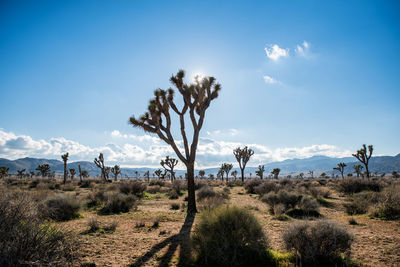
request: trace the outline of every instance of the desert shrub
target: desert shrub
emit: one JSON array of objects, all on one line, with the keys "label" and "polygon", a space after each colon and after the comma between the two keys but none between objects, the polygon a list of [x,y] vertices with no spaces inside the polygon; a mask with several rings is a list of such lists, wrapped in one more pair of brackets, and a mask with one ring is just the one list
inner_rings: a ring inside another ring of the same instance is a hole
[{"label": "desert shrub", "polygon": [[262,180],[258,179],[251,179],[247,181],[244,184],[244,188],[246,189],[247,193],[252,194],[256,193],[255,192],[255,188],[261,184],[262,182]]},{"label": "desert shrub", "polygon": [[66,266],[74,261],[74,252],[76,248],[72,235],[56,228],[47,223],[43,222],[38,214],[38,208],[33,200],[25,193],[13,194],[0,190],[0,266],[49,266],[53,265],[62,266]]},{"label": "desert shrub", "polygon": [[92,217],[88,219],[87,224],[89,227],[88,233],[89,232],[95,232],[99,230],[100,228],[100,226],[97,218],[96,217]]},{"label": "desert shrub", "polygon": [[171,203],[170,208],[171,206],[171,210],[179,210],[180,206],[180,204],[178,203]]},{"label": "desert shrub", "polygon": [[268,248],[268,241],[264,234],[260,225],[254,216],[248,211],[242,208],[224,206],[202,214],[192,236],[193,247],[196,254],[196,263],[201,266],[255,266],[268,265],[269,259],[266,249]]},{"label": "desert shrub", "polygon": [[177,191],[173,189],[171,189],[168,193],[169,200],[170,199],[178,199],[179,197],[179,195]]},{"label": "desert shrub", "polygon": [[78,184],[80,188],[88,188],[92,187],[92,182],[89,180],[85,180],[87,179],[80,181]]},{"label": "desert shrub", "polygon": [[308,196],[303,196],[299,204],[298,203],[298,208],[294,208],[287,211],[286,214],[294,218],[315,217],[320,217],[321,215],[319,212],[319,206],[318,202],[314,199]]},{"label": "desert shrub", "polygon": [[147,187],[146,191],[149,193],[153,194],[158,193],[161,191],[161,187],[158,185],[155,185]]},{"label": "desert shrub", "polygon": [[211,187],[207,186],[203,186],[202,188],[198,190],[197,195],[197,200],[200,201],[206,198],[214,197],[216,194],[216,192]]},{"label": "desert shrub", "polygon": [[30,188],[36,188],[40,182],[40,180],[38,179],[34,179],[34,180],[30,182],[29,187]]},{"label": "desert shrub", "polygon": [[254,192],[257,194],[262,195],[266,194],[270,192],[276,191],[278,189],[277,184],[271,181],[264,181],[259,185],[254,188]]},{"label": "desert shrub", "polygon": [[145,227],[145,222],[143,221],[137,221],[135,224],[135,228],[141,228]]},{"label": "desert shrub", "polygon": [[229,180],[231,181],[227,181],[226,184],[227,186],[232,187],[238,186],[242,186],[243,184],[241,180]]},{"label": "desert shrub", "polygon": [[176,191],[179,195],[181,195],[183,190],[187,189],[187,183],[184,181],[178,180],[174,180],[172,183],[172,189]]},{"label": "desert shrub", "polygon": [[311,187],[308,192],[309,192],[309,194],[315,198],[324,197],[324,198],[328,198],[330,196],[331,192],[329,190],[316,187]]},{"label": "desert shrub", "polygon": [[385,189],[380,195],[380,200],[378,205],[376,209],[372,214],[372,216],[383,219],[387,220],[391,220],[400,219],[400,185],[396,185],[398,186],[391,186]]},{"label": "desert shrub", "polygon": [[131,209],[136,203],[136,199],[132,196],[119,193],[110,193],[106,195],[106,200],[103,204],[103,205],[99,211],[99,214],[104,215],[111,214],[115,214],[129,212]]},{"label": "desert shrub", "polygon": [[266,203],[270,206],[271,210],[273,210],[275,206],[279,204],[283,205],[285,210],[290,209],[288,208],[293,208],[301,201],[302,197],[301,195],[293,194],[295,193],[290,193],[285,190],[281,190],[277,193],[273,192],[270,192],[262,197],[261,200],[262,201]]},{"label": "desert shrub", "polygon": [[370,191],[379,192],[381,191],[383,187],[383,183],[377,180],[368,180],[356,178],[347,178],[339,181],[337,187],[338,185],[338,191],[343,193],[346,194],[352,194],[360,192],[365,190],[366,191]]},{"label": "desert shrub", "polygon": [[95,206],[99,206],[106,198],[105,193],[103,190],[98,190],[100,191],[93,191],[89,194],[87,198],[88,198],[88,202],[86,204],[88,208],[95,207]]},{"label": "desert shrub", "polygon": [[301,200],[299,204],[299,208],[307,212],[312,211],[318,211],[319,207],[319,205],[317,201],[313,198],[306,196],[304,196]]},{"label": "desert shrub", "polygon": [[105,232],[114,232],[116,229],[118,225],[118,222],[115,220],[111,221],[111,222],[106,224],[103,228]]},{"label": "desert shrub", "polygon": [[63,194],[57,194],[59,195],[52,196],[46,199],[44,203],[41,205],[40,209],[44,217],[52,219],[56,221],[65,221],[79,217],[80,204],[77,200],[70,196]]},{"label": "desert shrub", "polygon": [[208,186],[208,183],[205,181],[195,181],[195,190],[197,190],[205,186]]},{"label": "desert shrub", "polygon": [[75,189],[74,185],[71,183],[67,183],[69,184],[62,185],[61,188],[62,191],[74,191]]},{"label": "desert shrub", "polygon": [[131,194],[141,197],[143,196],[143,192],[145,191],[147,187],[146,184],[140,181],[138,181],[134,180],[136,181],[124,182],[120,183],[119,185],[119,189],[121,193],[126,194]]},{"label": "desert shrub", "polygon": [[352,225],[358,225],[358,223],[354,218],[350,218],[352,219],[349,219],[349,224]]},{"label": "desert shrub", "polygon": [[354,237],[343,227],[331,221],[324,220],[312,224],[307,222],[297,222],[290,225],[288,229],[283,235],[283,239],[287,249],[291,249],[295,250],[304,266],[346,266],[339,254],[349,251]]},{"label": "desert shrub", "polygon": [[157,185],[161,187],[165,186],[165,181],[161,180],[151,180],[149,183],[150,187],[151,186]]},{"label": "desert shrub", "polygon": [[222,195],[221,194],[217,194],[214,196],[205,198],[200,201],[199,200],[198,207],[200,211],[201,211],[205,210],[210,211],[217,208],[221,206],[226,203],[226,198],[222,197]]}]

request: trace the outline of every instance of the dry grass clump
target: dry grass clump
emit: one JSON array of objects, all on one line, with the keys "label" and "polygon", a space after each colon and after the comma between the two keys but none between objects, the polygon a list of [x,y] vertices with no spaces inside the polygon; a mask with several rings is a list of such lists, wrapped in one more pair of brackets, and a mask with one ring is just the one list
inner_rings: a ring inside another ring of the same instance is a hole
[{"label": "dry grass clump", "polygon": [[256,194],[262,195],[261,196],[270,192],[275,192],[279,190],[279,187],[275,182],[271,181],[264,181],[253,189]]},{"label": "dry grass clump", "polygon": [[142,197],[145,190],[146,190],[147,186],[144,182],[138,181],[134,181],[121,182],[119,185],[119,189],[121,193],[126,194],[132,194],[137,196],[138,197]]},{"label": "dry grass clump", "polygon": [[224,206],[207,212],[205,212],[201,215],[199,223],[195,227],[192,237],[193,247],[196,255],[195,262],[200,266],[263,266],[272,263],[267,252],[268,245],[268,241],[262,230],[262,228],[255,217],[248,211],[242,208]]},{"label": "dry grass clump", "polygon": [[384,185],[383,182],[374,179],[370,180],[363,179],[357,178],[345,178],[347,179],[342,179],[338,182],[337,186],[337,190],[345,194],[352,194],[357,193],[363,191],[370,191],[379,192],[383,189]]},{"label": "dry grass clump", "polygon": [[238,180],[230,180],[226,182],[226,185],[230,187],[244,186],[243,185],[243,184],[241,180],[237,179]]},{"label": "dry grass clump", "polygon": [[252,194],[256,193],[254,189],[262,183],[262,180],[260,179],[249,179],[251,180],[247,180],[244,184],[244,188],[246,189],[247,193]]},{"label": "dry grass clump", "polygon": [[301,222],[292,223],[283,235],[283,239],[287,249],[295,251],[302,266],[346,266],[353,265],[348,261],[344,261],[340,254],[349,252],[353,239],[352,235],[343,227],[332,221],[323,220],[315,223]]},{"label": "dry grass clump", "polygon": [[105,199],[101,208],[99,211],[99,214],[104,215],[113,214],[124,213],[128,212],[134,207],[136,203],[136,199],[135,197],[131,195],[127,195],[113,192],[114,193],[110,193],[106,194]]},{"label": "dry grass clump", "polygon": [[393,220],[400,219],[400,185],[395,185],[387,188],[382,192],[380,193],[380,197],[379,202],[376,209],[373,211],[372,216],[383,219],[388,220]]},{"label": "dry grass clump", "polygon": [[74,261],[74,253],[76,246],[74,241],[71,235],[52,226],[42,220],[38,213],[38,209],[35,202],[25,193],[19,192],[16,194],[0,190],[0,266],[49,266],[53,265],[62,266],[66,266]]},{"label": "dry grass clump", "polygon": [[203,186],[202,188],[197,191],[197,200],[200,201],[206,198],[214,197],[216,196],[216,192],[214,191],[212,187],[207,186]]},{"label": "dry grass clump", "polygon": [[52,219],[56,221],[65,221],[79,217],[80,204],[78,200],[70,196],[63,194],[58,194],[53,196],[48,197],[40,207],[41,212],[44,217]]},{"label": "dry grass clump", "polygon": [[171,203],[170,207],[172,211],[173,210],[179,210],[180,208],[180,204],[178,203]]},{"label": "dry grass clump", "polygon": [[106,199],[106,195],[104,190],[93,190],[93,191],[89,193],[87,197],[88,201],[86,204],[87,207],[90,208],[98,206],[102,204]]},{"label": "dry grass clump", "polygon": [[161,180],[152,180],[149,182],[149,186],[152,186],[157,185],[161,187],[165,186],[165,181]]},{"label": "dry grass clump", "polygon": [[147,187],[146,192],[151,193],[149,194],[153,194],[161,192],[161,187],[158,185],[155,185]]}]

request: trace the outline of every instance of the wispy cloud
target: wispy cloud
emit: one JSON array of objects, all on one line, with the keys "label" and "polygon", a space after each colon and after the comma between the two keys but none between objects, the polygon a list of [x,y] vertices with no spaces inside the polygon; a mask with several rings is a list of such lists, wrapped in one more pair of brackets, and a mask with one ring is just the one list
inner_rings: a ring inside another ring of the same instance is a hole
[{"label": "wispy cloud", "polygon": [[298,55],[306,57],[308,53],[310,48],[310,44],[308,42],[304,41],[303,42],[302,44],[298,44],[296,47],[295,51]]},{"label": "wispy cloud", "polygon": [[[115,137],[121,136],[132,143],[125,143],[121,145],[110,143],[102,146],[94,147],[87,146],[74,141],[63,138],[51,138],[48,140],[35,140],[29,136],[25,135],[18,135],[0,129],[0,157],[11,159],[26,157],[40,157],[60,159],[60,155],[68,151],[72,161],[81,160],[92,161],[100,152],[104,154],[108,165],[118,164],[123,166],[140,167],[138,166],[158,167],[161,159],[167,155],[176,156],[169,146],[150,136],[142,136],[128,135],[115,131],[111,134]],[[224,162],[229,162],[236,164],[232,151],[237,147],[249,146],[256,152],[249,163],[249,166],[256,166],[260,164],[294,158],[304,158],[316,155],[323,155],[333,157],[343,157],[351,155],[350,151],[341,149],[333,145],[322,144],[303,147],[288,147],[273,149],[263,145],[257,144],[248,144],[241,142],[230,142],[218,140],[211,138],[200,137],[197,153],[196,164],[197,168],[215,167]],[[177,141],[179,149],[183,151],[182,141]],[[185,167],[180,163],[180,169]],[[139,140],[147,140],[143,143]],[[232,129],[232,134],[236,131]]]},{"label": "wispy cloud", "polygon": [[272,44],[274,45],[269,45],[266,47],[264,49],[268,58],[274,61],[276,61],[280,59],[282,57],[288,57],[289,55],[289,51],[288,47],[287,49],[280,48],[277,44]]},{"label": "wispy cloud", "polygon": [[263,76],[265,82],[269,84],[275,84],[280,82],[270,76],[266,75]]}]

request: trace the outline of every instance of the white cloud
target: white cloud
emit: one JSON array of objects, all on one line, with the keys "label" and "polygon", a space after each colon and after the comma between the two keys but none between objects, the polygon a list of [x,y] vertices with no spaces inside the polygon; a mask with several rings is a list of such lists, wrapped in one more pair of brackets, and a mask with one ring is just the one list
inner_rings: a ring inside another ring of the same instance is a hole
[{"label": "white cloud", "polygon": [[[167,155],[177,157],[170,147],[151,135],[139,136],[123,134],[116,130],[110,134],[115,138],[125,138],[128,142],[121,145],[111,143],[97,147],[90,147],[71,140],[63,138],[51,138],[48,140],[34,140],[30,136],[22,135],[18,135],[0,129],[0,157],[11,159],[15,159],[25,157],[35,157],[60,159],[61,154],[69,151],[71,160],[72,161],[82,160],[91,161],[100,153],[104,153],[107,165],[120,164],[124,166],[138,167],[140,166],[159,167],[159,161]],[[197,168],[215,167],[224,162],[230,162],[236,164],[232,151],[237,147],[244,147],[246,144],[256,152],[249,163],[249,166],[256,166],[260,164],[294,158],[305,158],[317,155],[323,155],[333,157],[341,157],[350,156],[351,152],[347,150],[343,150],[333,145],[314,145],[303,147],[290,147],[271,149],[269,147],[257,144],[247,144],[240,142],[234,142],[222,141],[211,138],[200,137],[197,153],[196,164]],[[237,129],[231,129],[225,132],[234,135]],[[177,140],[177,145],[183,151],[182,141]],[[183,169],[184,166],[180,163],[179,168]]]},{"label": "white cloud", "polygon": [[267,55],[268,58],[274,61],[277,61],[279,58],[284,57],[288,57],[289,55],[289,50],[288,48],[286,49],[281,48],[276,44],[272,45],[267,45],[269,46],[265,47],[265,51]]},{"label": "white cloud", "polygon": [[279,83],[278,81],[270,76],[266,75],[263,76],[265,82],[269,84],[274,84]]},{"label": "white cloud", "polygon": [[309,51],[310,45],[308,42],[304,41],[303,42],[302,44],[298,44],[296,47],[295,51],[298,55],[303,56],[305,57]]}]

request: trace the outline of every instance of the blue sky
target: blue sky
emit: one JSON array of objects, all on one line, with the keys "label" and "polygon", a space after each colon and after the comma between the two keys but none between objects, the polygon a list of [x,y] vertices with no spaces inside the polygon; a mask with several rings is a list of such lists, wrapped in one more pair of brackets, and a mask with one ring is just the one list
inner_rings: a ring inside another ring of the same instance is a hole
[{"label": "blue sky", "polygon": [[232,147],[248,144],[257,150],[252,165],[283,159],[316,155],[348,156],[364,143],[375,145],[376,154],[394,155],[400,152],[400,87],[400,16],[400,3],[396,1],[222,1],[215,2],[206,1],[1,1],[0,9],[0,157],[15,158],[26,156],[57,158],[65,151],[69,151],[73,160],[91,160],[100,152],[104,152],[109,161],[128,166],[156,166],[162,156],[173,153],[161,142],[126,123],[132,114],[139,115],[144,112],[155,88],[169,88],[169,77],[180,69],[186,70],[188,82],[198,73],[214,76],[222,85],[221,93],[208,110],[201,136],[198,167],[216,166],[223,162],[233,162]]}]

